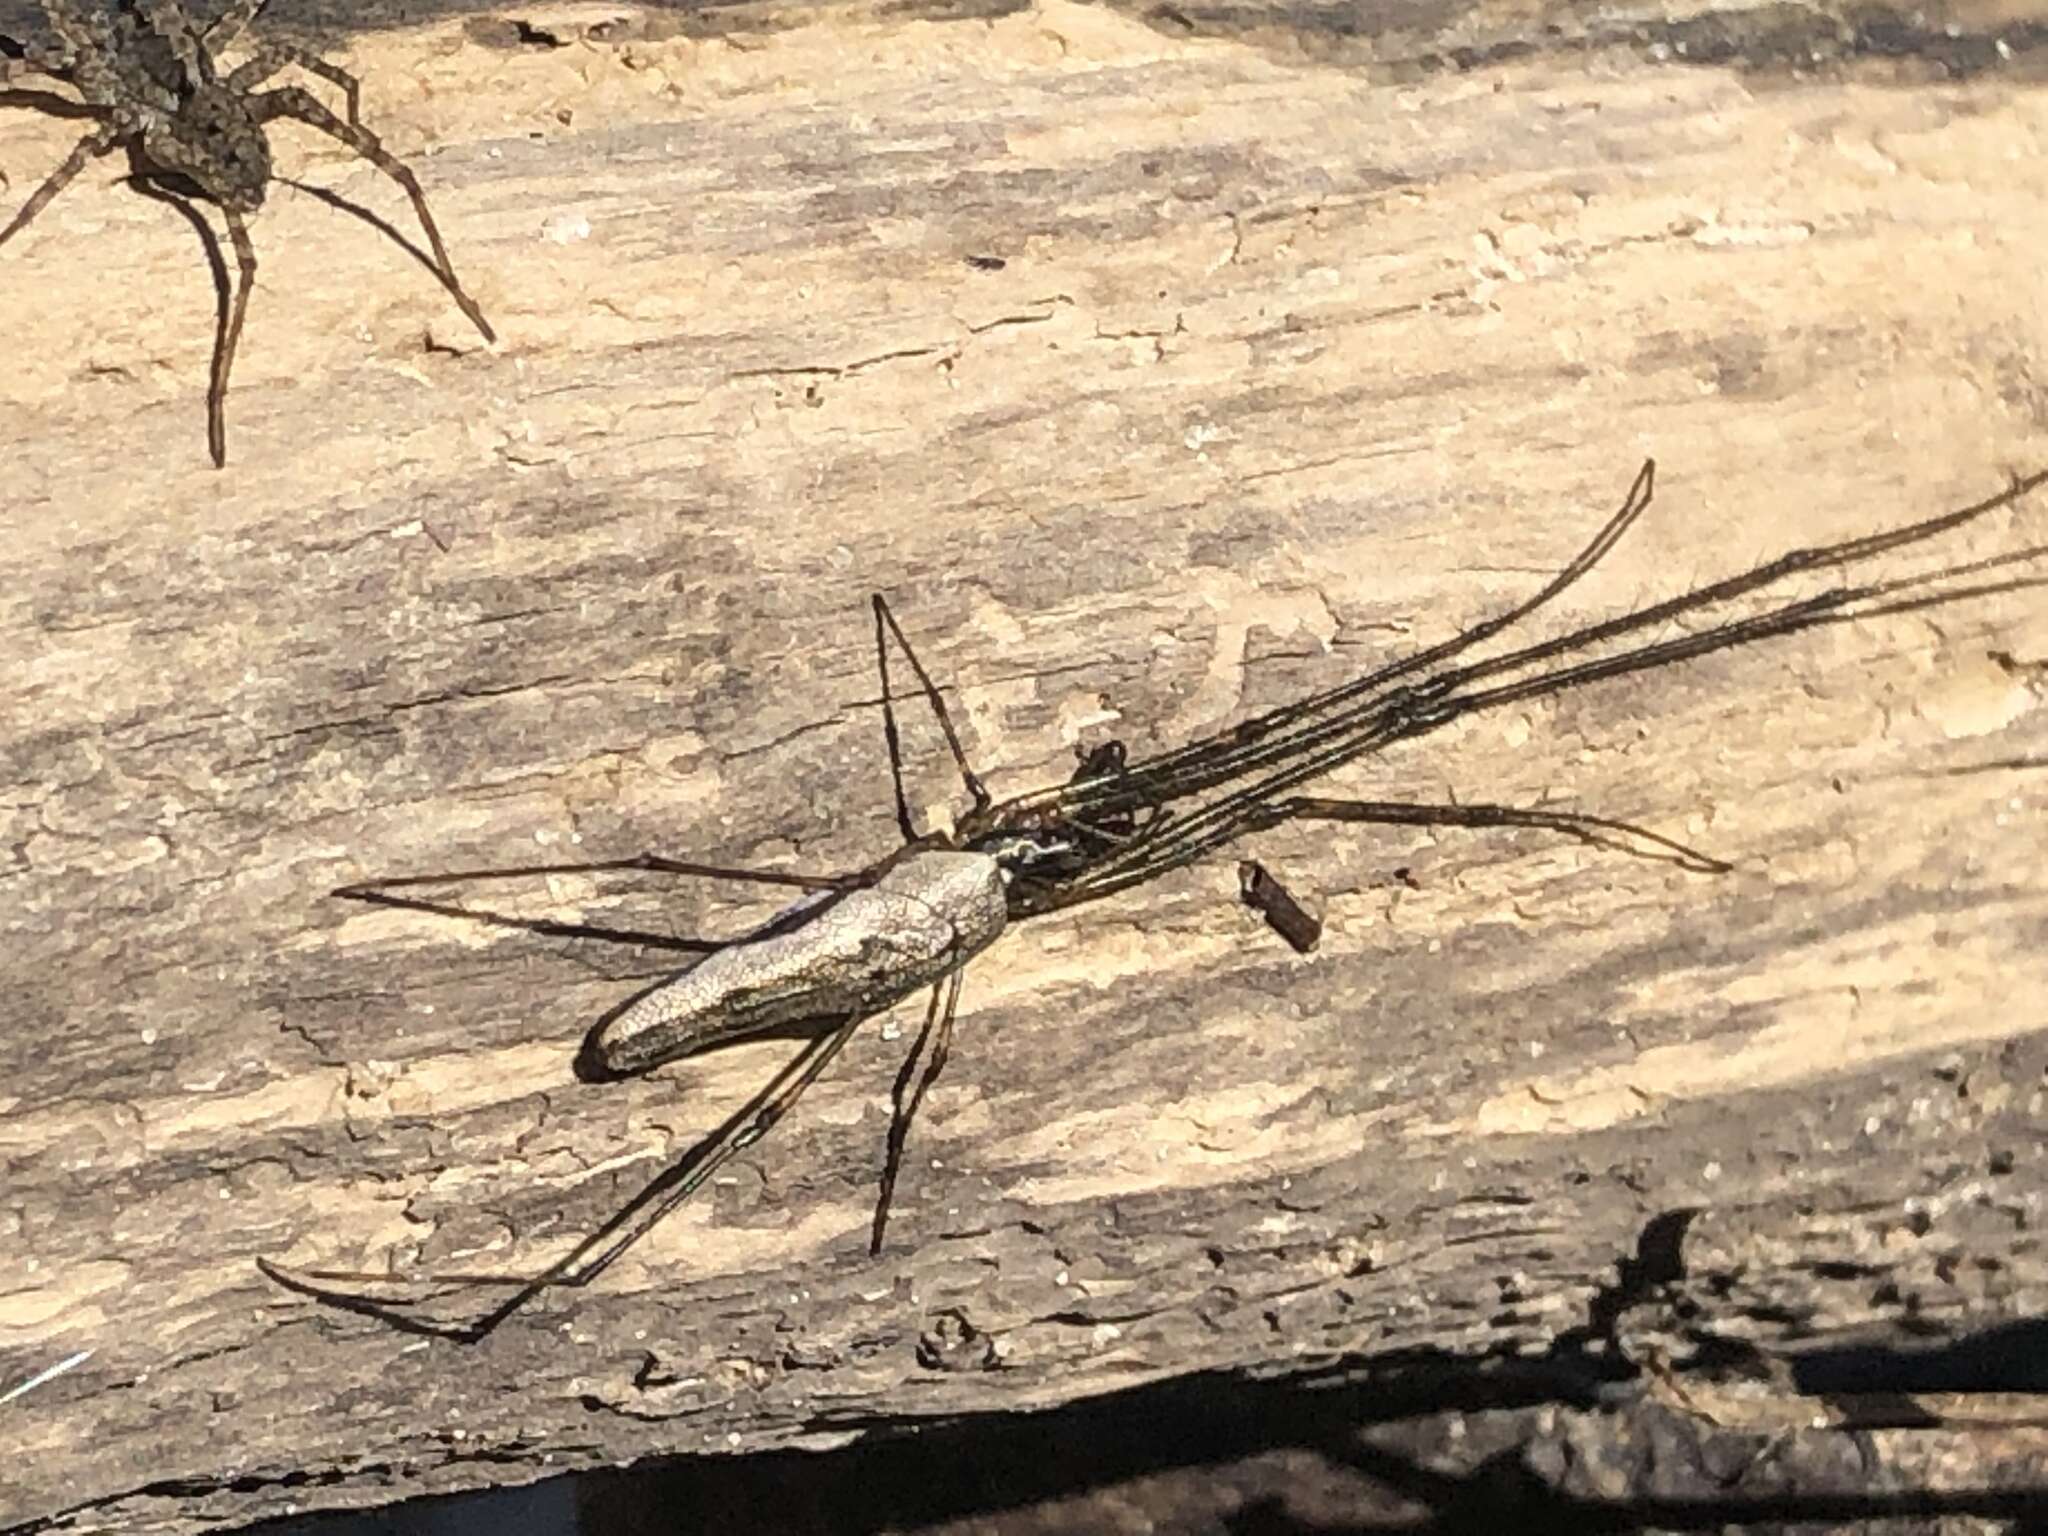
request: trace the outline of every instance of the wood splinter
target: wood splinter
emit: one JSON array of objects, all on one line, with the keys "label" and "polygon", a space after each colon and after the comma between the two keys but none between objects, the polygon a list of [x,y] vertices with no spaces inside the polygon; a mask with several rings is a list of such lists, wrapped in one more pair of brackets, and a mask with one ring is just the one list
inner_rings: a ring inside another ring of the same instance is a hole
[{"label": "wood splinter", "polygon": [[1259,912],[1269,926],[1298,953],[1308,954],[1316,948],[1322,933],[1322,922],[1302,906],[1277,878],[1256,861],[1246,860],[1238,864],[1241,895],[1244,903]]}]

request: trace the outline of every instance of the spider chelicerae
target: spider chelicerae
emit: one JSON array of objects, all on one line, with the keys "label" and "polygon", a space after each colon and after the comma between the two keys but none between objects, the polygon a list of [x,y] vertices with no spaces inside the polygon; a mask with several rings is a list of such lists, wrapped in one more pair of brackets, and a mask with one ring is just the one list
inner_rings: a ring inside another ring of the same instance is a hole
[{"label": "spider chelicerae", "polygon": [[[119,147],[128,150],[133,185],[204,222],[186,199],[200,198],[220,208],[237,260],[238,276],[220,317],[208,397],[209,448],[216,467],[225,464],[225,394],[257,264],[245,219],[262,205],[274,172],[264,126],[281,117],[304,123],[341,142],[399,184],[409,196],[433,253],[436,276],[488,342],[497,338],[479,308],[460,285],[416,177],[359,120],[359,83],[352,75],[303,48],[279,40],[261,43],[239,64],[223,73],[217,58],[269,1],[233,0],[215,20],[201,24],[179,0],[113,0],[106,4],[39,0],[54,37],[47,41],[21,41],[0,33],[0,86],[27,69],[70,84],[83,100],[75,110],[98,121],[0,231],[1,245],[33,220],[91,161]],[[257,90],[287,65],[294,64],[342,89],[348,116],[337,117],[300,85]]]}]

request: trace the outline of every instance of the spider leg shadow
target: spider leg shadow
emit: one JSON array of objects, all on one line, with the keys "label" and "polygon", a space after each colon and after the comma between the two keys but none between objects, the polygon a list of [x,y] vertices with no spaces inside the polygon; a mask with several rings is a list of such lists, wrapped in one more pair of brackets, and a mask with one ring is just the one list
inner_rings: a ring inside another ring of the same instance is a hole
[{"label": "spider leg shadow", "polygon": [[331,189],[283,176],[275,176],[272,181],[290,187],[357,219],[386,237],[433,275],[444,288],[449,288],[447,278],[427,251],[379,213],[344,197]]},{"label": "spider leg shadow", "polygon": [[128,182],[138,193],[171,207],[190,223],[198,234],[216,288],[218,324],[225,324],[232,298],[229,272],[219,237],[195,205],[197,190],[176,185],[175,181],[150,167],[131,149]]},{"label": "spider leg shadow", "polygon": [[[104,120],[106,114],[103,110],[39,87],[28,87],[7,83],[6,76],[0,76],[0,106],[26,108],[58,119],[81,120]],[[0,57],[7,57],[1,50]]]},{"label": "spider leg shadow", "polygon": [[460,303],[467,303],[470,297],[455,285],[430,255],[393,223],[376,211],[350,201],[328,186],[318,186],[286,176],[272,176],[272,180],[324,203],[329,207],[352,215],[379,233],[434,275],[434,281]]},{"label": "spider leg shadow", "polygon": [[216,468],[225,465],[225,429],[224,422],[226,375],[239,332],[240,310],[246,306],[246,285],[253,285],[254,265],[244,265],[244,288],[238,297],[218,235],[196,205],[199,190],[150,166],[132,144],[129,149],[130,173],[127,180],[136,192],[171,207],[190,223],[198,235],[216,293],[215,343],[208,396],[209,447]]}]

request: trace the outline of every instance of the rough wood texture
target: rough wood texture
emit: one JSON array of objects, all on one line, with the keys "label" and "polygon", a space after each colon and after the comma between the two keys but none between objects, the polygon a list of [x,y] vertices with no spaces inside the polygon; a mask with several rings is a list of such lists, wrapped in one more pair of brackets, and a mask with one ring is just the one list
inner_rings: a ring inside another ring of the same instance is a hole
[{"label": "rough wood texture", "polygon": [[[1645,821],[1736,861],[1718,880],[1524,837],[1286,834],[1257,851],[1328,919],[1321,952],[1297,958],[1236,906],[1230,861],[1009,936],[969,977],[961,1044],[917,1131],[888,1253],[864,1253],[894,1045],[871,1033],[771,1144],[590,1291],[538,1305],[477,1348],[423,1343],[271,1288],[252,1261],[528,1268],[559,1250],[754,1086],[788,1047],[750,1047],[621,1088],[572,1081],[574,1042],[660,959],[343,906],[323,893],[358,877],[642,848],[811,869],[864,863],[892,837],[862,599],[889,591],[999,792],[1066,775],[1076,741],[1166,745],[1493,610],[1541,581],[1657,454],[1660,505],[1567,613],[1609,611],[1799,543],[1929,514],[2048,463],[2048,127],[2039,20],[1981,5],[1886,27],[1790,7],[1651,25],[1507,8],[1481,15],[1096,9],[1057,3],[973,19],[721,12],[722,40],[668,12],[542,7],[360,34],[336,51],[366,81],[365,116],[419,169],[459,265],[505,339],[486,352],[424,272],[358,219],[283,188],[255,225],[264,264],[230,402],[234,462],[206,467],[202,407],[214,300],[190,230],[95,172],[0,257],[5,885],[7,1024],[0,1036],[0,1388],[93,1352],[1,1410],[0,1526],[150,1530],[495,1483],[664,1452],[832,1443],[863,1427],[1031,1408],[1169,1375],[1352,1363],[1422,1370],[1532,1354],[1588,1380],[1796,1391],[1815,1358],[1886,1358],[2042,1316],[2046,1019],[2041,605],[2026,595],[1797,640],[1470,723],[1350,776],[1383,793],[1566,804]],[[330,146],[280,135],[283,170],[397,218],[390,189]],[[610,908],[685,932],[736,929],[765,909],[698,886]],[[0,161],[18,194],[64,153],[76,123],[0,111]],[[1960,557],[2041,537],[2040,499],[1953,546]],[[953,793],[934,733],[912,722],[929,806]]]}]

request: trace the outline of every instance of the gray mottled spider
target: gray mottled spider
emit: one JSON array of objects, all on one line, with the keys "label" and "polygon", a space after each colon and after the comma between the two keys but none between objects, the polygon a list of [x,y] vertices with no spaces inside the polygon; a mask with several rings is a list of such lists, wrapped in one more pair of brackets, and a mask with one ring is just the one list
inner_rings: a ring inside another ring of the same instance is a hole
[{"label": "gray mottled spider", "polygon": [[[221,313],[208,396],[209,447],[216,467],[226,463],[224,398],[257,264],[245,219],[263,203],[273,172],[265,125],[280,117],[300,121],[341,142],[397,182],[409,196],[433,252],[435,274],[488,342],[496,338],[476,303],[462,290],[416,177],[358,120],[359,83],[352,75],[297,46],[276,41],[255,48],[245,62],[222,74],[216,57],[266,5],[269,0],[232,0],[217,20],[197,24],[179,0],[113,0],[102,6],[71,0],[40,0],[55,40],[24,43],[0,33],[0,86],[23,67],[72,85],[82,99],[81,112],[99,121],[0,231],[0,245],[29,223],[90,161],[122,146],[129,154],[136,187],[179,207],[205,227],[185,198],[199,197],[220,207],[237,259],[239,277]],[[346,97],[347,119],[337,118],[301,86],[254,89],[292,63],[338,86]]]}]

